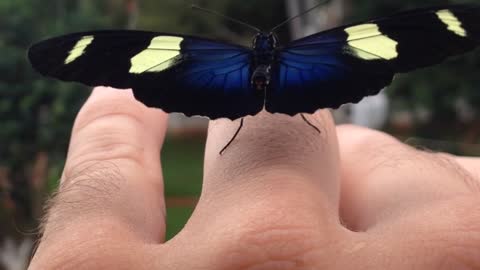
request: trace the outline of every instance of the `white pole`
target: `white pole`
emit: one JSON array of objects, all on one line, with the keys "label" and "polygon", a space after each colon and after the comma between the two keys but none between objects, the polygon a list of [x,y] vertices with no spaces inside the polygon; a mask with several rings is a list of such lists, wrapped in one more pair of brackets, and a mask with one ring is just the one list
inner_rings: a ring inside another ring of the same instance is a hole
[{"label": "white pole", "polygon": [[[301,4],[302,0],[286,0],[287,17],[292,17],[299,14],[301,11]],[[303,37],[302,24],[302,20],[298,19],[290,22],[289,27],[290,25],[290,31],[292,38],[293,39],[297,39]]]}]

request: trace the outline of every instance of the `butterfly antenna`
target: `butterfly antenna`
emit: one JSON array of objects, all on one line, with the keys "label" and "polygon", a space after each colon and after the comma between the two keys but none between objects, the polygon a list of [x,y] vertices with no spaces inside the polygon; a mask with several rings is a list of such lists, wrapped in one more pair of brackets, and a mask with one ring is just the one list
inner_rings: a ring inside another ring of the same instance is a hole
[{"label": "butterfly antenna", "polygon": [[204,8],[199,6],[195,4],[192,4],[191,7],[193,10],[197,10],[202,11],[206,13],[218,16],[228,20],[244,26],[253,30],[257,32],[262,32],[260,29],[242,21],[232,18],[222,14],[215,11]]},{"label": "butterfly antenna", "polygon": [[325,0],[321,2],[306,10],[299,14],[289,18],[283,22],[274,27],[270,32],[273,32],[279,28],[287,24],[292,21],[305,15],[323,5],[324,5],[331,1],[329,0]]}]

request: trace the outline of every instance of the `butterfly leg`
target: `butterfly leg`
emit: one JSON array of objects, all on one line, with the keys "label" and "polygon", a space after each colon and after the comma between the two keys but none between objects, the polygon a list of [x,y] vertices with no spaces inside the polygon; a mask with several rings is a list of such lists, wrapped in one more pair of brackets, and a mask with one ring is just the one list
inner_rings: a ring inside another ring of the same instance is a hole
[{"label": "butterfly leg", "polygon": [[320,129],[307,120],[307,119],[304,114],[301,114],[302,119],[310,126],[316,130],[317,132],[321,134],[321,133]]},{"label": "butterfly leg", "polygon": [[227,148],[231,145],[234,140],[235,140],[243,126],[244,120],[244,118],[241,118],[240,126],[239,127],[232,138],[231,139],[223,148],[219,153],[220,155],[224,155],[223,154]]}]

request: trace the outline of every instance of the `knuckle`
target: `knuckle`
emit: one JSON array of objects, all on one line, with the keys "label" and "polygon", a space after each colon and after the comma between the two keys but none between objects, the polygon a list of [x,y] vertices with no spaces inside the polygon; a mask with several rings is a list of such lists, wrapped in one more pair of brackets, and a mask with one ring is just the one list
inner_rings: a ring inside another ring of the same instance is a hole
[{"label": "knuckle", "polygon": [[[239,225],[240,229],[224,231],[224,234],[229,234],[220,236],[219,241],[221,244],[216,255],[220,258],[229,258],[223,261],[219,269],[247,269],[251,270],[270,269],[319,269],[319,264],[322,265],[332,264],[331,256],[340,249],[339,245],[343,242],[337,231],[333,228],[321,230],[316,226],[303,222],[299,222],[296,218],[274,213],[265,215],[261,218]],[[220,239],[229,239],[229,241],[220,241]],[[268,222],[265,221],[265,216],[268,216]]]},{"label": "knuckle", "polygon": [[107,98],[103,98],[87,101],[80,111],[75,122],[74,130],[83,128],[98,119],[102,119],[115,116],[120,116],[135,121],[140,122],[140,117],[145,113],[145,107],[141,103],[137,102],[134,98],[127,95],[117,95]]},{"label": "knuckle", "polygon": [[346,152],[361,153],[378,153],[379,151],[383,153],[385,148],[391,149],[392,147],[399,148],[404,146],[397,139],[385,133],[378,131],[362,127],[351,125],[342,125],[337,128],[338,136],[340,140],[340,143]]},{"label": "knuckle", "polygon": [[221,249],[220,254],[221,258],[229,258],[220,269],[249,269],[253,270],[268,269],[303,269],[313,266],[314,262],[311,257],[318,257],[320,249],[319,244],[312,240],[311,241],[313,232],[309,229],[299,227],[287,226],[273,226],[269,228],[259,228],[237,236],[234,240],[235,244],[231,244],[225,249]]},{"label": "knuckle", "polygon": [[[92,115],[87,113],[78,115],[73,131],[67,165],[72,165],[69,167],[76,167],[92,160],[99,161],[103,161],[119,159],[127,159],[140,164],[144,164],[145,142],[148,138],[143,131],[148,128],[142,119],[142,114],[141,109],[137,110],[121,109],[109,109],[97,110]],[[95,108],[90,109],[95,110]]]},{"label": "knuckle", "polygon": [[70,148],[75,150],[69,152],[66,166],[66,170],[75,170],[79,167],[84,167],[92,163],[117,160],[129,160],[134,163],[141,164],[145,163],[145,147],[142,142],[146,141],[142,137],[142,135],[135,132],[123,133],[121,130],[115,131],[113,127],[108,133],[103,133],[93,136],[87,136],[86,138],[78,139],[74,137],[70,145]]}]

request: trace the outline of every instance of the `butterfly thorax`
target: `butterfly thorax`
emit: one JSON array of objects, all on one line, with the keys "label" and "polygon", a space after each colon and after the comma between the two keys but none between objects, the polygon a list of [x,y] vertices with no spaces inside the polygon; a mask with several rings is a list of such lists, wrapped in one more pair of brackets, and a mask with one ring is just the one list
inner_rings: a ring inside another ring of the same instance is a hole
[{"label": "butterfly thorax", "polygon": [[253,65],[252,69],[253,71],[251,79],[251,84],[254,89],[264,91],[269,84],[271,76],[271,64],[274,59],[274,51],[277,45],[277,39],[275,35],[271,33],[269,34],[262,33],[258,33],[255,37],[253,41]]}]

